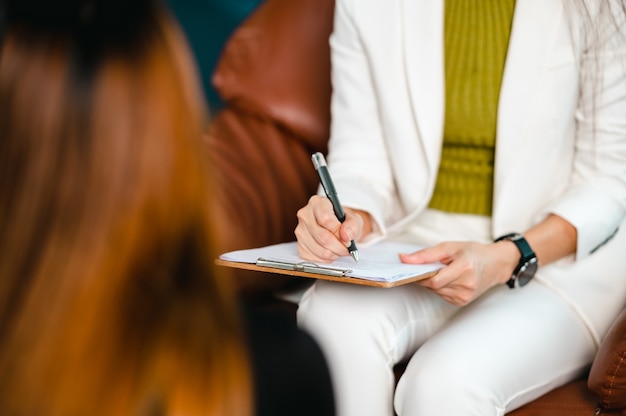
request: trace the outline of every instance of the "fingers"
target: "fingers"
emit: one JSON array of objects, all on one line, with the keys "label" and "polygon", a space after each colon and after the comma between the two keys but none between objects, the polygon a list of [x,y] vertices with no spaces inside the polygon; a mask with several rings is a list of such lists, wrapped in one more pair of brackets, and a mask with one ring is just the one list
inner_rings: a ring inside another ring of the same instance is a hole
[{"label": "fingers", "polygon": [[361,236],[364,224],[363,217],[352,210],[346,208],[346,217],[345,221],[341,225],[339,229],[339,237],[346,247],[350,245],[351,240],[358,240]]},{"label": "fingers", "polygon": [[448,243],[441,243],[434,246],[408,254],[403,253],[399,255],[401,262],[409,264],[422,264],[438,262],[446,264],[450,263],[451,259],[454,257],[455,251],[454,247]]},{"label": "fingers", "polygon": [[348,255],[346,248],[353,236],[354,230],[350,227],[354,227],[354,222],[348,222],[344,228],[335,215],[331,203],[327,198],[316,195],[309,199],[308,204],[297,212],[298,223],[295,232],[298,243],[299,256],[310,261],[323,262],[330,262],[340,256]]},{"label": "fingers", "polygon": [[433,290],[437,295],[447,302],[456,306],[464,306],[468,304],[475,299],[472,292],[459,288],[448,287],[438,290]]},{"label": "fingers", "polygon": [[459,306],[466,305],[482,294],[490,285],[486,284],[484,277],[484,256],[478,256],[478,249],[481,245],[470,243],[447,242],[413,253],[399,256],[404,263],[426,263],[436,261],[446,264],[444,268],[440,269],[436,275],[417,283],[431,290],[449,303]]},{"label": "fingers", "polygon": [[460,288],[473,291],[475,288],[478,275],[475,265],[465,260],[461,259],[460,260],[452,262],[445,267],[439,270],[437,274],[431,278],[424,280],[423,285],[439,293],[448,289],[458,290]]},{"label": "fingers", "polygon": [[466,305],[476,298],[480,293],[478,289],[479,278],[472,267],[467,267],[453,262],[442,269],[433,277],[420,282],[423,286],[431,290],[448,302],[458,306]]}]

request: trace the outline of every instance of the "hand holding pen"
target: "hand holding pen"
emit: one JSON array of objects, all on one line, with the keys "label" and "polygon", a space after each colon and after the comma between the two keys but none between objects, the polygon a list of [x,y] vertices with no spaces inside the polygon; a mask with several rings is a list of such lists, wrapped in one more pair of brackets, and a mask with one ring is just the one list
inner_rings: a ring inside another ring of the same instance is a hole
[{"label": "hand holding pen", "polygon": [[[318,152],[312,155],[312,160],[316,170],[320,178],[321,183],[326,195],[330,200],[332,204],[334,212],[338,220],[342,223],[345,221],[346,216],[339,199],[328,169],[325,159],[322,153]],[[358,250],[354,241],[355,240],[351,240],[348,250],[350,254],[357,263],[359,261]]]}]

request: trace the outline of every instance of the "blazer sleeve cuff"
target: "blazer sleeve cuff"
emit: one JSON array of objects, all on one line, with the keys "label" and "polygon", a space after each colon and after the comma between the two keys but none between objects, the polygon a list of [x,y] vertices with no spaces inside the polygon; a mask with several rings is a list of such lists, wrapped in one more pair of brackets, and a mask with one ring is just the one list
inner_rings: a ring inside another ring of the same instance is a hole
[{"label": "blazer sleeve cuff", "polygon": [[572,224],[577,229],[577,245],[576,258],[579,260],[593,253],[612,239],[617,232],[624,218],[624,206],[609,197],[604,193],[587,190],[575,190],[566,194],[547,208],[544,214],[552,213],[563,218]]}]

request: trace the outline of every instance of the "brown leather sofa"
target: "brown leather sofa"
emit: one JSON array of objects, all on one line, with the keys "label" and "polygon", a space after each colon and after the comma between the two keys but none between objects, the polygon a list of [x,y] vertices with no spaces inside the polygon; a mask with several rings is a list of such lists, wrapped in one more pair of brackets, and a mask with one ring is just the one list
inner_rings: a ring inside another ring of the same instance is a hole
[{"label": "brown leather sofa", "polygon": [[[315,151],[325,152],[329,133],[330,67],[328,37],[331,31],[334,0],[266,0],[235,32],[228,41],[213,78],[213,83],[226,103],[225,108],[215,115],[210,126],[207,143],[218,180],[216,199],[223,210],[224,239],[220,242],[222,251],[259,246],[293,240],[297,211],[317,189],[318,180],[309,157]],[[626,310],[617,319],[601,345],[588,374],[510,413],[515,416],[529,416],[626,415]],[[236,279],[243,293],[253,296],[267,294],[301,282],[290,278],[250,272],[237,272]]]}]

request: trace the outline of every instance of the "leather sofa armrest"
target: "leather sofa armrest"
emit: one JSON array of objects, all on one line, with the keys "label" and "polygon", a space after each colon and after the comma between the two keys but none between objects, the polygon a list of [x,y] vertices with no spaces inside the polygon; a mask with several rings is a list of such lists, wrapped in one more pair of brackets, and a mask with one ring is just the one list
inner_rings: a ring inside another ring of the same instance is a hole
[{"label": "leather sofa armrest", "polygon": [[[225,47],[213,77],[213,82],[226,106],[215,115],[207,132],[206,145],[215,180],[213,195],[220,217],[221,237],[217,247],[221,252],[295,240],[296,213],[317,190],[319,180],[311,161],[311,154],[317,151],[326,152],[330,126],[330,47],[328,41],[332,29],[334,0],[265,0],[234,32]],[[240,271],[236,280],[243,292],[263,293],[281,286],[285,279],[263,278],[260,273],[243,277]]]},{"label": "leather sofa armrest", "polygon": [[220,205],[235,228],[240,226],[240,231],[233,241],[224,242],[225,248],[234,249],[264,245],[293,240],[297,210],[306,204],[309,197],[317,191],[318,179],[310,159],[312,152],[326,151],[330,127],[330,52],[329,37],[332,29],[335,0],[265,0],[235,31],[227,43],[213,77],[213,82],[225,102],[225,108],[215,115],[207,135],[207,146],[217,180]]},{"label": "leather sofa armrest", "polygon": [[613,411],[611,410],[626,409],[626,310],[623,310],[612,325],[602,343],[592,365],[588,380],[588,386],[600,399],[600,404],[604,410]]}]

